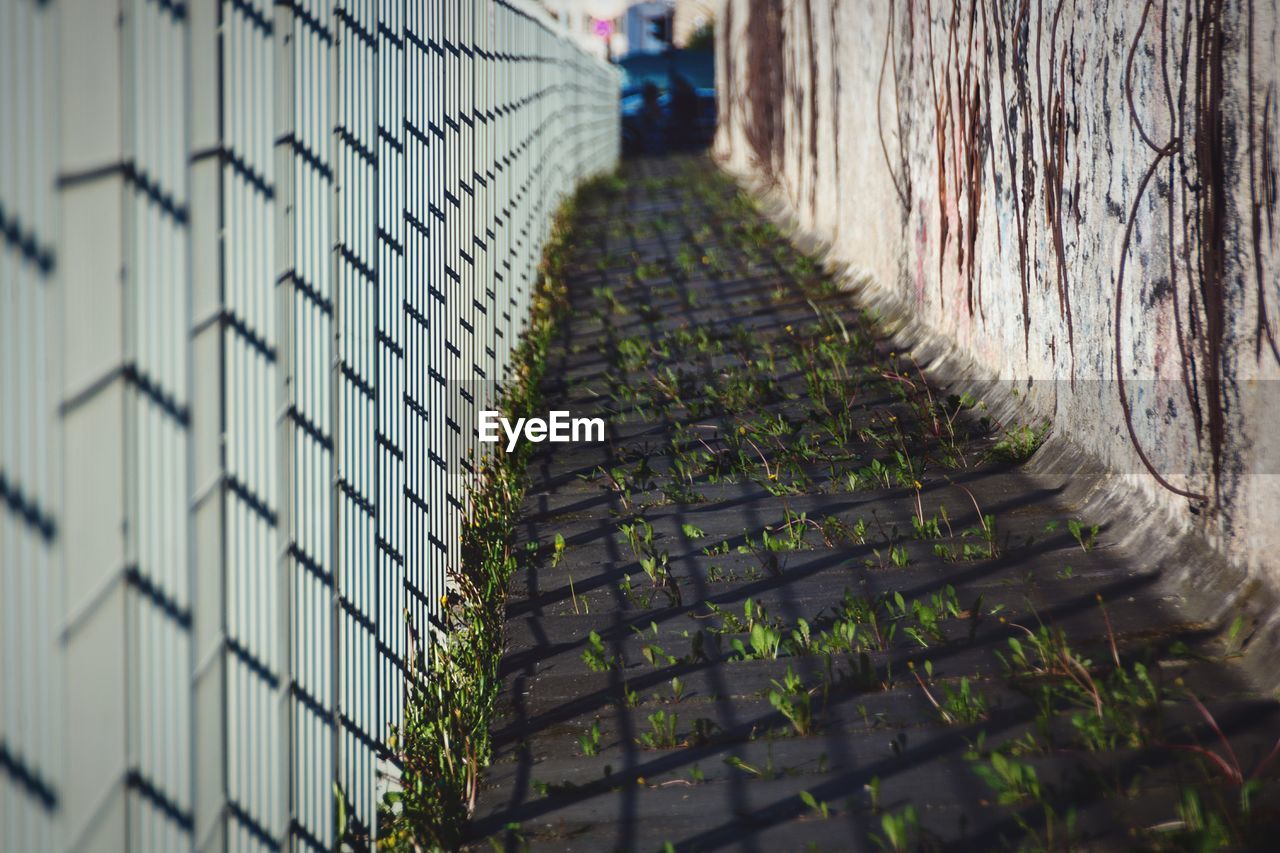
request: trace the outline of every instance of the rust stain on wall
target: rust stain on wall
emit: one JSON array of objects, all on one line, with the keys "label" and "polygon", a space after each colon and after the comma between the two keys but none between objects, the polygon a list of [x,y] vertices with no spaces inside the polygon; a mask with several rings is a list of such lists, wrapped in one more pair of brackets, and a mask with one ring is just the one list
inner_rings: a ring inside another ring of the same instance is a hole
[{"label": "rust stain on wall", "polygon": [[736,92],[739,100],[736,107],[744,117],[744,132],[758,165],[771,175],[784,149],[784,63],[779,61],[779,51],[783,48],[782,25],[783,0],[760,0],[752,9],[746,24],[746,73],[744,83]]}]

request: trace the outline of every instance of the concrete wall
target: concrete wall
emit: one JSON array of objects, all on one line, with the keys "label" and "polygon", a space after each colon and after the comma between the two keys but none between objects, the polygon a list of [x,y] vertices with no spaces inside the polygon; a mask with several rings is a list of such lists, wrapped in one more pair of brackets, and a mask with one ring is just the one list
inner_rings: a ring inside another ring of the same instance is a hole
[{"label": "concrete wall", "polygon": [[1275,0],[1111,2],[1088,0],[857,2],[853,0],[721,0],[717,15],[721,123],[715,152],[729,170],[766,181],[800,227],[824,242],[881,310],[915,322],[950,350],[938,372],[976,369],[1017,389],[1026,421],[1051,416],[1057,440],[1068,439],[1111,468],[1169,531],[1196,530],[1251,579],[1280,583],[1280,429],[1280,254],[1274,222],[1277,193],[1277,12]]}]

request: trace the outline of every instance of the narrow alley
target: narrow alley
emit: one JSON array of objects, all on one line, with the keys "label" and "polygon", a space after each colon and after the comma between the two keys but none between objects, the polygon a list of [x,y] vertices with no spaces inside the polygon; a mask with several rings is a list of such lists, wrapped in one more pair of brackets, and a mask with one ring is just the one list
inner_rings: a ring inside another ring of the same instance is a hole
[{"label": "narrow alley", "polygon": [[[1240,782],[1272,756],[1280,705],[1249,690],[1231,664],[1238,636],[1216,637],[1185,602],[1163,590],[1152,558],[1117,543],[1122,518],[1076,516],[1090,479],[1055,482],[1027,470],[1048,425],[999,421],[980,399],[948,385],[891,343],[816,261],[796,249],[707,158],[632,161],[612,190],[591,200],[570,267],[570,315],[552,350],[544,408],[606,419],[605,444],[544,446],[533,459],[521,528],[522,567],[511,582],[493,756],[471,829],[474,843],[553,849],[901,849],[956,845],[988,850],[1034,838],[1045,849],[1084,840],[1148,847],[1181,844],[1210,831],[1245,842],[1254,837],[1235,811]],[[1255,818],[1274,813],[1273,790],[1252,804]]]}]

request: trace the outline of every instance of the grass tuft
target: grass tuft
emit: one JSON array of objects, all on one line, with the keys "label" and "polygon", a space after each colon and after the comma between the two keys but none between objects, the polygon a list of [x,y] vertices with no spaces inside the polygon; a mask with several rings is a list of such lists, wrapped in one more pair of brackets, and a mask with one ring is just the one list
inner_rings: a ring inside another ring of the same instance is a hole
[{"label": "grass tuft", "polygon": [[[434,641],[423,642],[412,623],[408,631],[414,646],[405,683],[404,723],[390,734],[389,746],[402,768],[400,783],[381,803],[379,848],[395,850],[456,849],[478,798],[480,774],[491,758],[490,724],[499,687],[498,667],[502,652],[502,627],[508,581],[517,566],[513,536],[526,483],[525,470],[535,445],[522,442],[509,454],[501,444],[481,463],[479,476],[470,490],[468,514],[462,528],[462,565],[449,573],[450,594],[441,617],[445,628]],[[582,202],[591,196],[620,193],[619,178],[610,176],[589,183],[562,206],[555,219],[532,304],[530,325],[514,354],[511,373],[501,392],[501,410],[510,419],[536,415],[541,409],[540,387],[549,347],[567,311],[565,275],[572,233]]]}]

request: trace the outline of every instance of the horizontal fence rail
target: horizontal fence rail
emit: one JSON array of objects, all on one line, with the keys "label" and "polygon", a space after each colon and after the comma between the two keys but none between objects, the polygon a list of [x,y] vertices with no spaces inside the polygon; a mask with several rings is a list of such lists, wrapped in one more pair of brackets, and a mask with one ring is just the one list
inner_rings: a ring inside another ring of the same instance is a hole
[{"label": "horizontal fence rail", "polygon": [[530,3],[493,0],[206,0],[0,0],[0,236],[0,850],[332,849],[340,796],[350,824],[376,833],[376,803],[392,766],[384,744],[400,716],[406,662],[436,621],[449,567],[457,565],[467,487],[476,471],[478,411],[491,407],[525,320],[556,203],[585,178],[616,166],[619,140],[616,72],[581,49]]}]

